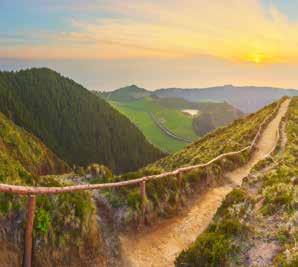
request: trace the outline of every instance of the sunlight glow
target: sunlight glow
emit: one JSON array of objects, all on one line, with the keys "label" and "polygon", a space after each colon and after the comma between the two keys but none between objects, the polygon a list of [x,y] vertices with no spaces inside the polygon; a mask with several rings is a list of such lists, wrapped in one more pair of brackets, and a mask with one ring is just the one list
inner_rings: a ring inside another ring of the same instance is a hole
[{"label": "sunlight glow", "polygon": [[[216,58],[243,63],[266,64],[289,63],[298,63],[298,34],[298,22],[290,20],[279,10],[273,4],[265,8],[260,0],[238,1],[229,1],[215,0],[207,2],[203,0],[189,0],[187,4],[179,0],[165,1],[152,1],[130,0],[125,1],[115,0],[92,5],[92,10],[99,15],[95,20],[92,16],[84,18],[78,17],[65,18],[67,29],[57,29],[50,31],[41,29],[25,35],[26,42],[13,44],[11,40],[1,40],[0,45],[0,57],[40,59],[138,59],[161,59],[194,58],[200,56],[212,56]],[[110,16],[99,16],[103,13],[113,14]],[[133,11],[132,6],[138,10],[137,14]],[[24,33],[17,33],[23,38]],[[35,40],[32,44],[30,40]],[[81,3],[78,7],[82,7]]]},{"label": "sunlight glow", "polygon": [[255,64],[259,64],[263,63],[264,57],[264,55],[260,53],[257,53],[253,55],[252,60]]}]

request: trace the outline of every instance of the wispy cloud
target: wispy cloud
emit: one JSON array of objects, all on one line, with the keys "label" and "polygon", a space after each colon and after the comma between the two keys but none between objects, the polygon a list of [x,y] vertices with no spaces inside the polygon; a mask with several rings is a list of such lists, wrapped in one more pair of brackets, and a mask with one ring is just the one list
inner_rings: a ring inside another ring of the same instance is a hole
[{"label": "wispy cloud", "polygon": [[[148,1],[132,0],[70,1],[45,1],[45,5],[53,10],[62,10],[69,7],[87,14],[83,17],[74,15],[68,18],[70,30],[63,30],[50,33],[41,30],[30,38],[45,41],[33,47],[28,44],[5,47],[0,47],[0,56],[19,57],[52,58],[146,58],[170,58],[193,57],[199,55],[209,55],[235,61],[253,61],[257,63],[298,62],[298,25],[295,21],[291,21],[274,6],[263,6],[259,0],[249,0],[245,1],[233,0],[226,1],[218,0],[209,1],[197,0],[180,1],[176,0],[168,1],[160,1],[154,0]],[[99,17],[87,16],[88,12],[97,13]]]}]

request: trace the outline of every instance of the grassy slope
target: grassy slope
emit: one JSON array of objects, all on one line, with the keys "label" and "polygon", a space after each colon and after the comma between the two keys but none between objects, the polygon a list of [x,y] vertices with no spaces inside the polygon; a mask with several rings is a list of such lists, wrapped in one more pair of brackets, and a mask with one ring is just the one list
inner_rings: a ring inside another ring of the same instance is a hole
[{"label": "grassy slope", "polygon": [[38,139],[23,129],[17,126],[13,123],[0,112],[0,181],[5,182],[10,181],[16,183],[22,179],[22,175],[28,174],[39,175],[62,173],[69,171],[69,167],[52,152]]},{"label": "grassy slope", "polygon": [[[254,257],[256,253],[263,254],[262,249],[268,255],[272,254],[273,261],[268,265],[281,266],[297,266],[298,262],[298,253],[295,247],[295,240],[298,234],[297,224],[297,180],[298,170],[297,159],[298,145],[297,141],[298,125],[298,99],[297,97],[292,100],[288,113],[288,122],[286,127],[286,131],[288,139],[285,152],[276,154],[275,161],[280,163],[268,172],[252,177],[245,181],[240,189],[234,189],[226,198],[214,217],[213,223],[208,228],[194,243],[189,249],[181,253],[177,259],[176,266],[247,266],[247,259]],[[277,246],[277,250],[270,250],[271,245]],[[258,165],[262,168],[267,161]],[[250,250],[256,248],[256,249],[251,255]],[[258,166],[256,166],[255,170],[257,175]],[[259,244],[265,244],[264,246],[258,247]]]},{"label": "grassy slope", "polygon": [[[40,260],[42,263],[50,254],[44,252],[50,247],[54,249],[60,248],[60,253],[65,248],[77,248],[72,245],[81,242],[91,242],[96,238],[99,243],[95,246],[98,251],[100,244],[100,237],[96,229],[96,223],[93,216],[95,211],[90,194],[85,192],[71,194],[64,194],[53,197],[47,197],[41,196],[37,198],[37,207],[34,232],[35,240],[41,244],[40,249],[35,254],[35,260]],[[55,176],[39,177],[38,174],[45,174],[62,173],[70,170],[68,166],[61,160],[56,157],[41,141],[23,129],[17,126],[0,113],[0,183],[26,185],[57,186],[69,184],[62,176]],[[26,198],[11,194],[0,193],[0,227],[10,224],[12,227],[0,233],[0,241],[8,242],[20,250],[22,245],[17,243],[23,239],[16,240],[14,238],[23,230],[24,224],[23,220],[25,213]],[[44,253],[44,258],[38,253]],[[56,255],[56,260],[60,258]],[[19,235],[23,236],[23,232]]]},{"label": "grassy slope", "polygon": [[[242,112],[229,104],[225,102],[218,103],[210,102],[200,102],[198,103],[190,102],[180,98],[155,98],[156,102],[165,107],[179,110],[186,109],[194,109],[199,111],[200,116],[195,116],[192,121],[193,129],[198,136],[202,136],[211,131],[219,127],[226,125],[236,119],[244,115]],[[205,122],[204,123],[204,118],[207,118]]]},{"label": "grassy slope", "polygon": [[[166,157],[144,168],[137,172],[127,174],[114,178],[117,180],[125,180],[163,172],[167,170],[172,170],[184,166],[207,162],[211,159],[221,154],[226,152],[239,150],[251,143],[257,131],[260,124],[276,107],[276,103],[268,106],[256,113],[235,122],[229,126],[216,130],[200,140],[190,145],[181,151]],[[154,214],[157,216],[170,214],[175,212],[185,197],[184,196],[193,192],[199,187],[205,188],[209,184],[215,183],[221,179],[223,169],[227,170],[232,169],[247,161],[248,155],[244,154],[235,158],[225,159],[219,162],[214,163],[208,170],[202,169],[184,175],[183,180],[182,187],[179,191],[177,180],[173,177],[147,182],[146,187],[148,202],[148,214]],[[139,188],[124,188],[116,192],[107,192],[106,196],[111,200],[113,205],[122,207],[125,202],[128,207],[128,220],[139,220],[141,203],[139,191]]]},{"label": "grassy slope", "polygon": [[149,141],[155,145],[161,148],[165,151],[172,152],[176,151],[185,147],[186,143],[181,141],[176,140],[168,136],[161,131],[151,119],[149,113],[152,113],[159,121],[163,122],[164,126],[173,132],[177,135],[183,137],[193,140],[195,140],[197,137],[192,128],[192,118],[184,114],[178,110],[163,107],[149,97],[138,100],[124,103],[114,102],[110,102],[114,107],[128,117],[134,123],[139,127]]},{"label": "grassy slope", "polygon": [[[173,153],[184,148],[187,144],[187,142],[176,140],[163,133],[154,122],[150,116],[150,112],[168,129],[178,136],[193,140],[198,139],[198,136],[204,135],[207,132],[216,128],[227,124],[243,115],[244,114],[227,103],[194,103],[178,98],[157,98],[153,96],[142,97],[138,99],[127,98],[132,96],[137,97],[136,92],[129,87],[117,90],[111,93],[113,97],[109,101],[115,108],[129,118],[144,134],[149,141],[164,151]],[[182,112],[183,109],[194,109],[199,110],[199,114],[202,113],[206,115],[208,113],[210,126],[209,128],[200,120],[201,116],[194,118]],[[136,90],[139,96],[142,92],[141,89]],[[120,94],[121,98],[117,95]]]},{"label": "grassy slope", "polygon": [[169,137],[169,136],[162,132],[150,117],[148,113],[144,111],[140,111],[136,112],[133,108],[116,102],[110,102],[112,105],[114,107],[131,120],[144,134],[148,141],[158,147],[162,150],[169,153],[182,149],[185,145],[185,143],[174,139]]},{"label": "grassy slope", "polygon": [[124,102],[136,100],[144,97],[150,95],[150,92],[143,88],[141,88],[135,85],[132,85],[124,87],[111,92],[100,92],[94,91],[95,94],[105,99],[106,100],[120,102]]},{"label": "grassy slope", "polygon": [[220,128],[207,135],[203,138],[195,142],[184,149],[160,160],[150,165],[146,168],[155,168],[163,170],[172,170],[179,167],[207,162],[220,154],[232,151],[236,151],[250,144],[256,133],[260,124],[264,119],[267,116],[272,112],[276,104],[275,103],[264,108],[258,112],[237,120],[235,121],[227,127]]}]

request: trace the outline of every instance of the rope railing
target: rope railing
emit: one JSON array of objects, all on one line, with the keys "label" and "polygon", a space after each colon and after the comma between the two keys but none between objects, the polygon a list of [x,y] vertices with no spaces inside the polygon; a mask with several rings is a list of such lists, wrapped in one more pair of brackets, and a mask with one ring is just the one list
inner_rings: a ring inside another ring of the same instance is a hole
[{"label": "rope railing", "polygon": [[6,184],[0,184],[0,192],[7,193],[11,193],[21,195],[28,195],[27,214],[27,221],[25,235],[25,243],[24,250],[23,267],[32,267],[32,235],[36,203],[36,195],[50,195],[88,190],[119,188],[120,187],[135,185],[139,184],[142,203],[143,218],[146,210],[146,182],[152,180],[161,179],[167,177],[173,176],[177,177],[179,185],[181,184],[182,178],[182,174],[191,171],[195,169],[207,167],[213,163],[223,158],[240,154],[247,150],[252,151],[255,147],[261,135],[263,129],[276,115],[279,109],[281,101],[280,101],[274,111],[263,120],[251,144],[238,151],[224,153],[212,159],[207,163],[188,166],[179,168],[173,171],[166,172],[159,174],[147,176],[135,179],[112,183],[96,184],[88,184],[68,186],[58,187],[48,187],[12,185]]}]

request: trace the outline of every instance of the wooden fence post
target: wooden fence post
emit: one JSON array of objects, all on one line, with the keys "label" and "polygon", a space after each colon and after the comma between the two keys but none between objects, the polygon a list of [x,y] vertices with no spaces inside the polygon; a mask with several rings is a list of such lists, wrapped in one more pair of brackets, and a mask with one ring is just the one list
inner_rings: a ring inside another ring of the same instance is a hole
[{"label": "wooden fence post", "polygon": [[27,221],[25,233],[24,253],[23,263],[23,267],[31,267],[32,265],[32,250],[33,230],[33,226],[35,214],[36,200],[36,196],[31,194],[28,198],[27,211]]},{"label": "wooden fence post", "polygon": [[182,188],[182,184],[183,180],[182,173],[180,172],[178,172],[177,175],[178,188],[181,193]]},{"label": "wooden fence post", "polygon": [[142,203],[142,221],[144,224],[145,220],[145,217],[147,201],[146,192],[146,181],[144,180],[140,182],[140,191]]}]

